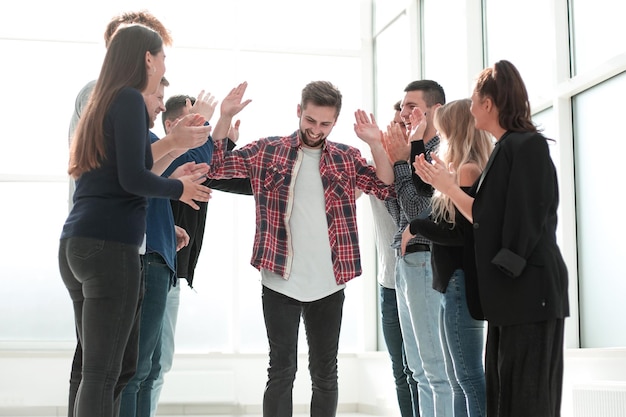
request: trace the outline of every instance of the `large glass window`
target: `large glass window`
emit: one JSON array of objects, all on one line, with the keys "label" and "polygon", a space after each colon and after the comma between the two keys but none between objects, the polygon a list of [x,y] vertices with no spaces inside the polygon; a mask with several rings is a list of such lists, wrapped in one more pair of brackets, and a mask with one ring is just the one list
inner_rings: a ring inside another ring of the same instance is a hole
[{"label": "large glass window", "polygon": [[626,52],[623,41],[626,37],[626,27],[623,22],[626,11],[626,4],[621,2],[609,0],[570,0],[571,8],[571,24],[573,29],[571,38],[574,67],[574,74],[579,75],[591,69],[597,69],[602,63],[615,56]]},{"label": "large glass window", "polygon": [[[423,25],[424,40],[423,44],[424,54],[424,78],[437,81],[444,89],[447,101],[470,97],[472,84],[468,81],[468,74],[471,78],[477,74],[470,73],[471,69],[468,62],[468,54],[473,35],[480,37],[480,32],[470,34],[468,18],[467,0],[455,0],[453,1],[425,1]],[[471,30],[480,31],[482,25],[473,25]]]},{"label": "large glass window", "polygon": [[619,189],[623,176],[623,157],[626,153],[626,145],[621,124],[623,109],[619,106],[609,105],[614,99],[616,91],[626,91],[626,71],[578,95],[573,98],[574,136],[578,249],[580,327],[581,347],[626,347],[626,323],[622,319],[626,314],[624,299],[626,284],[623,262],[624,246],[621,242],[626,234],[626,224],[619,218],[623,205],[619,197]]},{"label": "large glass window", "polygon": [[[70,347],[74,344],[73,314],[69,297],[59,276],[57,257],[59,234],[67,213],[68,186],[67,182],[68,126],[76,95],[85,83],[97,77],[105,51],[101,37],[109,18],[121,11],[143,9],[145,2],[117,0],[89,5],[90,12],[81,13],[79,22],[67,15],[50,21],[53,10],[46,2],[39,2],[41,20],[31,14],[26,3],[16,3],[13,12],[0,15],[0,54],[3,58],[0,111],[3,115],[3,151],[0,155],[0,190],[7,199],[2,209],[1,224],[4,238],[0,244],[3,265],[2,282],[5,301],[0,307],[2,318],[19,316],[20,320],[0,320],[0,344],[46,346],[52,343]],[[354,110],[363,107],[361,0],[308,2],[280,0],[265,2],[242,0],[227,2],[211,0],[187,3],[184,13],[168,4],[156,4],[149,10],[171,30],[175,45],[166,51],[166,76],[170,82],[165,96],[181,93],[195,95],[203,88],[220,99],[239,82],[249,81],[247,96],[254,101],[241,113],[241,145],[266,136],[291,134],[298,126],[296,111],[302,88],[312,80],[329,80],[339,87],[343,95],[343,110],[329,139],[368,149],[353,133]],[[255,227],[253,198],[216,192],[209,206],[206,236],[193,290],[183,284],[176,347],[185,352],[267,352],[266,339],[261,311],[259,273],[249,264]],[[363,350],[365,334],[375,332],[375,323],[366,323],[363,316],[364,284],[376,274],[373,266],[347,285],[341,351]],[[74,0],[53,6],[82,11],[87,6]],[[13,17],[17,15],[34,17],[30,30]],[[365,255],[373,242],[361,238]],[[158,122],[154,131],[161,136],[164,130]],[[374,309],[375,297],[370,295],[370,305]]]},{"label": "large glass window", "polygon": [[550,98],[555,86],[555,55],[554,12],[552,3],[541,0],[530,0],[523,2],[512,0],[485,0],[486,24],[487,65],[491,65],[498,60],[508,60],[516,66],[524,80],[532,103]]},{"label": "large glass window", "polygon": [[377,121],[380,127],[384,130],[387,125],[393,118],[394,113],[393,105],[404,97],[404,88],[412,81],[410,59],[410,25],[406,14],[402,13],[385,30],[375,37],[375,96]]}]

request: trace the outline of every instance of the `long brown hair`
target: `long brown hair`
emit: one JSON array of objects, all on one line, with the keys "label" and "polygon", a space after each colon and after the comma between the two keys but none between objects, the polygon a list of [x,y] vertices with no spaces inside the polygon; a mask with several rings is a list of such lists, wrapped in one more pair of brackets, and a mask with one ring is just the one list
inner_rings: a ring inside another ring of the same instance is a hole
[{"label": "long brown hair", "polygon": [[499,113],[499,124],[503,129],[518,132],[537,132],[537,127],[532,123],[530,105],[526,88],[520,74],[515,66],[510,61],[502,60],[497,62],[491,67],[485,68],[479,75],[476,82],[475,90],[481,98],[490,97]]},{"label": "long brown hair", "polygon": [[99,167],[106,156],[106,146],[103,128],[105,117],[113,100],[123,88],[130,87],[142,91],[146,88],[148,81],[148,75],[145,61],[146,51],[154,55],[162,51],[163,43],[159,34],[153,30],[141,25],[131,25],[120,29],[115,33],[107,50],[102,67],[93,92],[81,117],[71,143],[69,167],[68,172],[73,178],[77,178],[84,173]]}]

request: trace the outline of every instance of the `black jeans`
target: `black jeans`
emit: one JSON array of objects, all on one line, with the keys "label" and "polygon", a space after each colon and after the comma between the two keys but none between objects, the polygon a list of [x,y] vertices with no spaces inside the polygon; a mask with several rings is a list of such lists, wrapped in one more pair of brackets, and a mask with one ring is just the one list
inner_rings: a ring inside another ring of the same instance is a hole
[{"label": "black jeans", "polygon": [[137,328],[141,289],[141,265],[137,246],[88,238],[69,238],[60,241],[59,262],[61,276],[73,302],[76,328],[79,343],[75,354],[70,383],[70,394],[69,415],[75,417],[112,417],[118,415],[120,394],[127,381],[134,375],[136,367],[138,335]]},{"label": "black jeans", "polygon": [[309,349],[309,368],[312,384],[311,417],[332,417],[336,415],[338,400],[338,380],[337,357],[343,305],[345,297],[343,289],[329,296],[313,302],[301,302],[264,287],[262,291],[263,310],[270,351],[269,358],[268,378],[263,399],[263,417],[291,417],[293,412],[292,390],[297,368],[297,347],[300,318],[302,315]]}]

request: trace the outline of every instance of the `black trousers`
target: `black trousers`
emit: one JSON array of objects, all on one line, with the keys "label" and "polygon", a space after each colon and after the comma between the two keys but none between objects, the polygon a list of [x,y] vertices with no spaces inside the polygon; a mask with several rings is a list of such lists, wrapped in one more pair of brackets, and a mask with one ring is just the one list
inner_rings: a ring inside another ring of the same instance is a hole
[{"label": "black trousers", "polygon": [[489,417],[560,417],[563,374],[563,363],[564,319],[553,319],[546,321],[528,324],[502,326],[488,325],[485,363],[486,367],[487,413]]},{"label": "black trousers", "polygon": [[270,350],[269,355],[268,379],[263,398],[263,417],[289,417],[293,416],[292,391],[297,369],[297,351],[298,333],[301,317],[304,323],[309,350],[309,370],[312,384],[311,417],[336,417],[338,398],[338,377],[337,356],[343,305],[345,297],[343,289],[322,299],[310,302],[301,302],[263,286],[262,299],[263,311]]}]

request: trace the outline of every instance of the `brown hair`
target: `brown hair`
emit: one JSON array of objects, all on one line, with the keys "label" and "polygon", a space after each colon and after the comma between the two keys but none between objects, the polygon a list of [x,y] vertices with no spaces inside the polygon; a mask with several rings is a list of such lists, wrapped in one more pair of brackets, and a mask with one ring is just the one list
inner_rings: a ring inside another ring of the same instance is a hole
[{"label": "brown hair", "polygon": [[499,124],[503,129],[518,132],[537,132],[537,127],[532,123],[530,105],[526,88],[521,76],[515,66],[507,60],[502,60],[495,63],[492,67],[486,68],[480,73],[476,82],[475,91],[482,99],[489,97],[493,102],[499,113]]},{"label": "brown hair", "polygon": [[161,22],[154,16],[145,10],[134,12],[127,12],[114,16],[106,27],[104,34],[105,45],[108,47],[111,39],[113,35],[120,26],[125,26],[133,24],[141,24],[157,32],[162,37],[164,46],[171,46],[173,41],[169,32]]},{"label": "brown hair", "polygon": [[310,102],[317,106],[332,107],[336,108],[336,117],[338,117],[342,106],[342,94],[333,84],[327,81],[314,81],[306,85],[302,91],[301,103],[302,109],[306,108],[307,104]]},{"label": "brown hair", "polygon": [[147,87],[148,77],[145,61],[146,51],[154,55],[162,51],[162,39],[158,33],[142,25],[132,25],[118,30],[112,38],[103,62],[100,74],[71,142],[69,167],[68,172],[72,177],[77,178],[84,173],[99,167],[106,154],[106,148],[103,127],[105,118],[111,104],[120,91],[124,88],[129,87],[142,91]]}]

